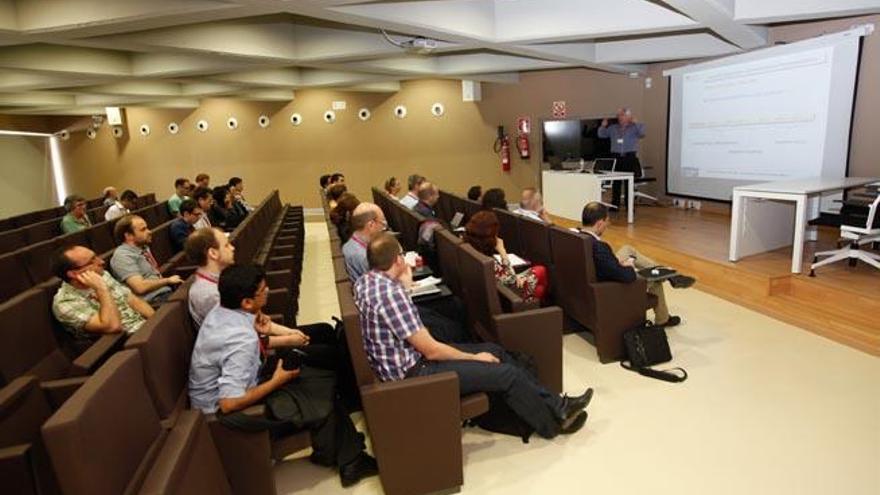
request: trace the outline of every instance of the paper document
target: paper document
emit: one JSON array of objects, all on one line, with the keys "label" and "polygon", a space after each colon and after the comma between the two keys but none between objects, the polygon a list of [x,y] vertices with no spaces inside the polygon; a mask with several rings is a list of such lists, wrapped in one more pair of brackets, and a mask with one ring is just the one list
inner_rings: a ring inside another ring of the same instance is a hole
[{"label": "paper document", "polygon": [[437,293],[441,292],[440,288],[436,286],[441,283],[442,279],[432,276],[413,282],[411,289],[411,296],[418,296]]},{"label": "paper document", "polygon": [[[512,267],[529,266],[530,263],[517,255],[512,253],[508,253],[508,258],[510,262]],[[497,262],[500,263],[502,262],[499,254],[495,254],[494,257]]]}]

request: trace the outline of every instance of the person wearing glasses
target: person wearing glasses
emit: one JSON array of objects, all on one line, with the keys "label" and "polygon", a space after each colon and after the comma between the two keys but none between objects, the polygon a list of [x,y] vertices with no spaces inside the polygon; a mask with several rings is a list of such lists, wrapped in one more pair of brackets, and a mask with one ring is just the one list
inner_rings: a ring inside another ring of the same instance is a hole
[{"label": "person wearing glasses", "polygon": [[367,259],[367,247],[374,235],[387,229],[387,221],[381,208],[374,203],[362,202],[353,210],[350,222],[352,233],[351,237],[341,246],[347,272],[352,283],[356,282],[360,276],[369,271],[369,265]]},{"label": "person wearing glasses", "polygon": [[124,332],[130,334],[136,331],[154,312],[150,305],[132,293],[130,289],[113,278],[104,268],[104,261],[89,248],[81,246],[68,246],[55,253],[53,261],[53,271],[63,282],[53,299],[52,311],[55,317],[75,339],[92,341],[96,340],[103,334]]}]

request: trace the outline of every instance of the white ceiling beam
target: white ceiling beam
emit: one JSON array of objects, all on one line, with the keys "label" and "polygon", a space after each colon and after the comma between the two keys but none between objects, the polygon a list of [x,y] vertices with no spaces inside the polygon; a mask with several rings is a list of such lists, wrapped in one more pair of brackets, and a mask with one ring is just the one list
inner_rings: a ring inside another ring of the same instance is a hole
[{"label": "white ceiling beam", "polygon": [[759,24],[826,18],[864,15],[880,13],[880,0],[775,0],[771,2],[766,0],[737,0],[735,8],[735,20],[742,23]]},{"label": "white ceiling beam", "polygon": [[111,95],[129,96],[179,97],[182,93],[182,89],[179,83],[169,81],[153,80],[135,80],[131,81],[124,81],[78,88],[78,91]]},{"label": "white ceiling beam", "polygon": [[700,58],[724,55],[740,52],[739,48],[723,41],[710,34],[699,33],[634,40],[628,40],[596,43],[595,48],[596,61],[606,63],[623,63],[654,62]]},{"label": "white ceiling beam", "polygon": [[217,74],[211,78],[216,80],[237,83],[246,85],[265,86],[271,86],[294,87],[300,85],[302,81],[300,70],[295,67],[282,67],[284,68],[257,69],[240,72]]},{"label": "white ceiling beam", "polygon": [[724,39],[744,49],[751,49],[761,47],[767,44],[768,35],[766,27],[740,24],[733,19],[734,11],[730,10],[731,4],[729,0],[660,0],[710,29]]},{"label": "white ceiling beam", "polygon": [[238,99],[253,101],[261,101],[284,102],[292,101],[294,98],[294,94],[293,90],[276,88],[264,88],[260,89],[251,89],[235,95]]},{"label": "white ceiling beam", "polygon": [[45,73],[89,74],[111,76],[126,76],[132,74],[130,54],[126,52],[88,48],[52,45],[36,44],[29,45],[0,48],[0,68],[21,69],[39,71]]},{"label": "white ceiling beam", "polygon": [[72,106],[77,104],[74,96],[47,92],[24,92],[20,93],[0,93],[0,106],[56,106]]}]

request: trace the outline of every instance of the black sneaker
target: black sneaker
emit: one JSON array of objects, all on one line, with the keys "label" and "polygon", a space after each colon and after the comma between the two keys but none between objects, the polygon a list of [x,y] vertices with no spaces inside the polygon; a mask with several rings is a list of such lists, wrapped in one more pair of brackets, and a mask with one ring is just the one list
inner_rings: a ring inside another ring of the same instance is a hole
[{"label": "black sneaker", "polygon": [[342,486],[346,488],[355,484],[365,478],[377,475],[379,472],[376,460],[371,456],[362,452],[355,460],[341,467],[339,471],[340,479]]},{"label": "black sneaker", "polygon": [[672,287],[678,289],[683,289],[691,287],[696,281],[696,279],[692,277],[683,275],[677,275],[670,278],[669,281]]},{"label": "black sneaker", "polygon": [[580,413],[573,415],[565,421],[563,423],[560,427],[559,434],[567,435],[575,433],[581,429],[585,424],[589,414],[585,411],[581,411]]},{"label": "black sneaker", "polygon": [[670,316],[666,322],[655,324],[658,326],[666,328],[669,327],[673,327],[679,325],[681,322],[681,318],[678,316]]}]

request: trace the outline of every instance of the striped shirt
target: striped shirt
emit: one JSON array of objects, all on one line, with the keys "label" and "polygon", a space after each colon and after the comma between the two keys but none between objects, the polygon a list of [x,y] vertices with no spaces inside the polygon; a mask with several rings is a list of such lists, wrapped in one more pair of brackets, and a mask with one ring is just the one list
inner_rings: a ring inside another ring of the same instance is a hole
[{"label": "striped shirt", "polygon": [[400,282],[393,279],[383,272],[372,270],[360,277],[354,285],[355,302],[359,311],[359,316],[364,345],[368,360],[373,370],[382,381],[390,381],[404,379],[407,371],[417,364],[423,356],[406,339],[419,331],[423,326],[416,307]]}]

